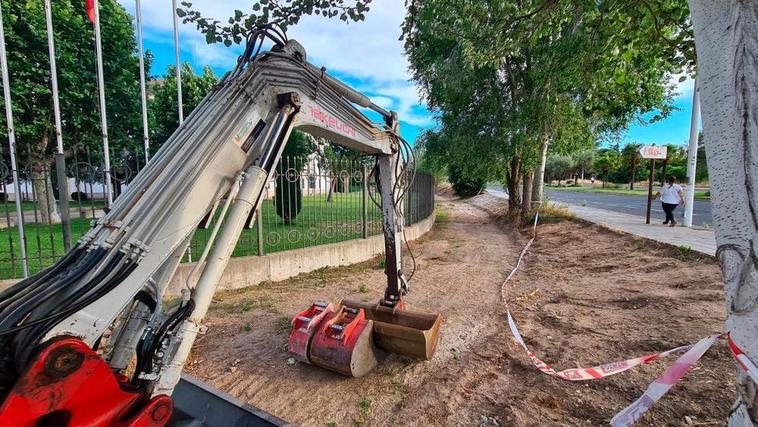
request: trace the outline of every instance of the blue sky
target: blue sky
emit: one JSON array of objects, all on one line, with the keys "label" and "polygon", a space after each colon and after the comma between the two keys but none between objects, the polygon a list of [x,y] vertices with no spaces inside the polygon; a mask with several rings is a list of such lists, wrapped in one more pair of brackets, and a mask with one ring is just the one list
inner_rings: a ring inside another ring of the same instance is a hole
[{"label": "blue sky", "polygon": [[[380,0],[372,3],[371,9],[364,22],[347,24],[321,17],[306,17],[288,32],[288,36],[298,40],[305,46],[310,63],[327,66],[328,72],[369,96],[378,106],[398,112],[401,122],[401,133],[412,143],[421,131],[434,126],[434,120],[426,106],[419,102],[418,92],[411,81],[400,37],[400,25],[405,15],[404,0]],[[674,104],[679,110],[663,121],[645,126],[634,123],[622,137],[622,142],[637,142],[647,144],[684,144],[688,138],[693,84],[689,79],[678,86]],[[168,65],[174,63],[171,2],[167,0],[142,1],[145,48],[151,50],[155,56],[152,72],[155,76],[164,74]],[[233,66],[241,47],[225,48],[222,44],[208,45],[193,25],[180,23],[181,60],[189,62],[198,70],[209,64],[219,77]],[[252,0],[194,0],[192,6],[207,16],[212,16],[222,21],[233,14],[234,9],[247,10]],[[134,0],[118,0],[130,13],[134,14]]]}]

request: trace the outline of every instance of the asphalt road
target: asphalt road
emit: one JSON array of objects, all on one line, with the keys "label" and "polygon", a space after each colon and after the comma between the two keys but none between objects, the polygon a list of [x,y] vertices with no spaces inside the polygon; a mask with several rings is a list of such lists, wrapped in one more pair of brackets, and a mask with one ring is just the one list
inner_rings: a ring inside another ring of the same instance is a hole
[{"label": "asphalt road", "polygon": [[[585,192],[578,192],[567,190],[554,190],[546,189],[547,198],[551,201],[582,205],[593,208],[602,209],[645,217],[647,202],[647,197],[631,195],[621,195]],[[712,219],[710,201],[695,201],[694,202],[693,219],[693,225],[713,224]],[[660,200],[653,200],[651,211],[651,221],[663,221],[665,214],[662,209]],[[684,214],[683,206],[678,206],[674,213],[678,222],[682,222]]]},{"label": "asphalt road", "polygon": [[[628,195],[618,195],[601,193],[579,192],[568,190],[556,190],[546,189],[545,194],[550,201],[587,206],[593,208],[602,209],[645,217],[646,212],[647,198],[642,196]],[[704,224],[712,226],[712,219],[710,201],[696,201],[694,205],[693,225],[700,226]],[[666,216],[661,207],[660,200],[654,200],[651,209],[651,221],[657,221],[662,222]],[[490,186],[487,190],[499,196],[508,196],[500,186]],[[683,206],[678,206],[674,213],[678,222],[683,222],[684,211]]]}]

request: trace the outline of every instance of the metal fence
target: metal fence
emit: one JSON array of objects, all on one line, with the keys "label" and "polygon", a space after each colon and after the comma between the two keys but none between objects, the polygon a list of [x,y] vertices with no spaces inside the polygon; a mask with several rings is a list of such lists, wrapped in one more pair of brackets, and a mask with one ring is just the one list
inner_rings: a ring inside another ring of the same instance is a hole
[{"label": "metal fence", "polygon": [[[379,198],[372,172],[373,158],[329,161],[314,155],[306,158],[283,157],[266,188],[263,203],[251,228],[243,232],[232,256],[263,255],[269,253],[373,236],[381,233],[381,210],[376,204]],[[65,253],[64,230],[69,230],[74,243],[88,231],[93,220],[103,215],[106,204],[105,171],[86,150],[76,150],[67,160],[67,170],[69,193],[69,221],[62,223],[55,169],[48,166],[20,169],[19,174],[20,194],[16,194],[10,167],[0,162],[0,279],[23,278],[23,260],[27,263],[30,275],[54,263]],[[417,173],[404,199],[405,225],[412,225],[428,217],[434,211],[434,180],[429,174]],[[142,153],[122,153],[111,169],[114,197],[121,193],[144,165]],[[197,230],[184,261],[193,261],[193,254],[200,254],[205,246],[216,218],[212,218],[208,228]],[[26,239],[26,258],[21,256],[21,244],[17,228],[20,221],[24,224]],[[22,201],[22,216],[17,215],[15,201],[18,196]]]}]

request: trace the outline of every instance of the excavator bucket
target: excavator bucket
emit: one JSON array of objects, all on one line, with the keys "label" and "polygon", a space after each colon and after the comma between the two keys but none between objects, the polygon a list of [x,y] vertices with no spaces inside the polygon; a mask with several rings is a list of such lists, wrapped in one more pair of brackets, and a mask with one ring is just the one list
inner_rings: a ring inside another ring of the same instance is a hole
[{"label": "excavator bucket", "polygon": [[334,309],[331,303],[314,302],[311,307],[297,314],[292,321],[292,331],[289,338],[288,347],[289,352],[297,359],[303,362],[310,363],[309,355],[311,343],[319,325],[327,315],[334,313]]},{"label": "excavator bucket", "polygon": [[312,339],[309,356],[312,364],[338,372],[348,376],[357,377],[363,376],[375,367],[378,362],[378,353],[372,339],[373,322],[366,319],[365,310],[343,306],[336,312],[327,313],[318,327]]},{"label": "excavator bucket", "polygon": [[400,309],[394,309],[376,304],[370,304],[354,301],[344,300],[339,307],[347,307],[364,311],[367,320],[373,321],[373,332],[375,345],[385,351],[421,360],[429,360],[434,355],[438,342],[442,317],[438,314],[430,314]]}]

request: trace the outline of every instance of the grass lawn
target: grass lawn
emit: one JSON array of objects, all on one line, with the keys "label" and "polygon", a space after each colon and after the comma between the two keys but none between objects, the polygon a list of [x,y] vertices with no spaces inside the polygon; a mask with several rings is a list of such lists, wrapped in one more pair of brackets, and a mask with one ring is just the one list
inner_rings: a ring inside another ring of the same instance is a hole
[{"label": "grass lawn", "polygon": [[[106,203],[104,200],[86,201],[79,202],[73,200],[69,202],[69,209],[75,209],[90,210],[94,207],[96,209],[101,209],[105,207]],[[4,217],[6,210],[11,215],[15,214],[15,201],[5,201],[0,211]],[[39,213],[39,208],[35,202],[27,201],[22,201],[22,210],[26,212],[33,212],[36,208]]]},{"label": "grass lawn", "polygon": [[[548,189],[565,191],[584,192],[600,193],[621,195],[640,196],[646,197],[648,193],[647,187],[643,189],[636,189],[632,190],[620,188],[603,188],[598,186],[594,187],[574,186],[559,187],[555,186],[549,186]],[[696,190],[694,197],[697,200],[710,201],[710,194],[708,191]],[[659,186],[654,186],[654,194],[658,190]]]},{"label": "grass lawn", "polygon": [[[264,200],[262,207],[263,247],[264,253],[269,253],[354,239],[362,237],[362,195],[359,191],[350,193],[335,193],[331,202],[326,203],[326,195],[304,195],[300,212],[292,223],[286,225],[277,214],[273,200]],[[62,225],[26,224],[27,255],[30,273],[34,273],[50,265],[64,253],[62,231]],[[20,248],[17,227],[0,229],[0,279],[20,278],[23,272],[20,260]],[[244,230],[232,256],[258,255],[258,238],[257,225],[249,229]],[[375,235],[381,233],[381,212],[368,198],[367,227],[368,235]],[[200,256],[210,235],[213,224],[206,230],[199,230],[195,233],[191,247],[193,260]],[[71,219],[73,240],[77,240],[89,230],[91,219]],[[15,212],[15,208],[9,210],[11,217]]]}]

